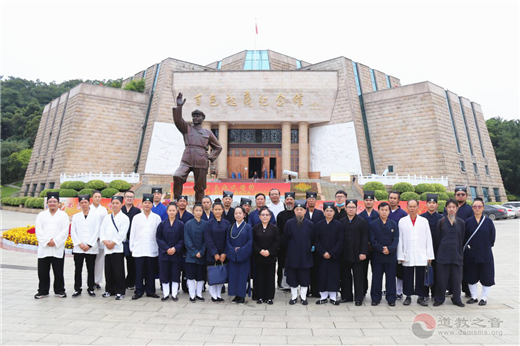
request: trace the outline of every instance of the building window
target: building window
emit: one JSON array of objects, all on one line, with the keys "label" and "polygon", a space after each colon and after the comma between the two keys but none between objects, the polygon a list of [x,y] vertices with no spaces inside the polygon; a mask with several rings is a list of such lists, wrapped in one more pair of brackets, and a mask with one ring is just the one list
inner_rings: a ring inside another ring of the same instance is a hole
[{"label": "building window", "polygon": [[30,184],[26,184],[25,195],[26,196],[27,196],[30,188]]},{"label": "building window", "polygon": [[217,70],[221,70],[222,65],[222,61],[219,61],[217,66]]},{"label": "building window", "polygon": [[53,182],[49,182],[49,189],[54,189],[55,185],[55,183]]},{"label": "building window", "polygon": [[52,158],[50,162],[49,169],[49,173],[51,171],[53,167],[54,159]]},{"label": "building window", "polygon": [[462,103],[462,100],[459,96],[459,102],[462,116],[464,124],[469,146],[471,156],[474,156],[474,152],[473,149],[470,135],[464,110]]},{"label": "building window", "polygon": [[465,164],[463,160],[460,160],[460,167],[461,171],[465,173],[466,171]]},{"label": "building window", "polygon": [[38,184],[34,183],[32,189],[32,196],[36,197],[35,195],[36,191],[37,185]]},{"label": "building window", "polygon": [[43,172],[45,167],[45,161],[43,161],[42,164],[41,168],[41,172]]},{"label": "building window", "polygon": [[392,166],[388,166],[388,171],[389,173],[393,173],[394,171],[394,169],[393,164]]},{"label": "building window", "polygon": [[301,69],[302,65],[301,66],[301,61],[300,60],[296,60],[296,67],[297,69]]},{"label": "building window", "polygon": [[45,189],[45,185],[47,184],[43,183],[40,183],[40,191],[46,190]]},{"label": "building window", "polygon": [[452,111],[451,103],[449,97],[448,92],[449,91],[445,90],[446,101],[450,116],[452,128],[454,134],[457,150],[458,153],[461,153],[459,141],[456,127],[455,122]]},{"label": "building window", "polygon": [[218,129],[213,129],[211,130],[217,139],[218,139]]},{"label": "building window", "polygon": [[247,51],[244,66],[244,70],[270,70],[270,66],[269,61],[268,54],[267,50],[262,50],[260,51]]},{"label": "building window", "polygon": [[297,149],[293,149],[292,151],[291,149],[291,170],[295,172],[299,172],[299,152]]},{"label": "building window", "polygon": [[488,165],[485,165],[485,171],[486,175],[490,175],[489,170],[489,169]]},{"label": "building window", "polygon": [[472,199],[475,200],[473,199],[477,198],[478,194],[477,196],[477,188],[474,186],[470,186],[470,190]]},{"label": "building window", "polygon": [[483,190],[484,202],[487,203],[489,202],[489,192],[487,187],[483,187],[482,190]]},{"label": "building window", "polygon": [[230,144],[243,143],[249,143],[272,144],[280,144],[282,140],[282,133],[281,129],[265,129],[261,130],[245,129],[232,129],[228,131],[228,140]]},{"label": "building window", "polygon": [[499,191],[499,188],[493,188],[495,198],[495,202],[501,202]]},{"label": "building window", "polygon": [[389,88],[391,88],[391,85],[390,78],[387,74],[386,76],[386,80],[388,89]]},{"label": "building window", "polygon": [[35,174],[37,170],[37,163],[35,163],[34,167],[33,174]]},{"label": "building window", "polygon": [[476,163],[473,163],[474,173],[477,174],[478,174],[478,167]]},{"label": "building window", "polygon": [[375,76],[374,70],[372,69],[370,69],[371,80],[372,82],[373,90],[376,91],[378,90],[377,87]]},{"label": "building window", "polygon": [[292,144],[296,144],[299,143],[299,130],[297,129],[292,129],[291,132],[291,142]]},{"label": "building window", "polygon": [[471,104],[472,110],[472,111],[476,127],[478,137],[482,155],[483,158],[485,158],[485,154],[484,150],[481,136],[479,128],[479,126],[476,114],[473,103]]}]

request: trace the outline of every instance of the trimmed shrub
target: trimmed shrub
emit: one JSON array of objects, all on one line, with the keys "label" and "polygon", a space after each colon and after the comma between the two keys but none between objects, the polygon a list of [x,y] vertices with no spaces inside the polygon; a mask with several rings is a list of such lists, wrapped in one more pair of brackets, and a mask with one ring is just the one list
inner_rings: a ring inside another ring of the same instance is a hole
[{"label": "trimmed shrub", "polygon": [[57,189],[45,189],[40,192],[39,197],[43,198],[46,197],[47,197],[47,193],[50,192],[58,192],[61,190]]},{"label": "trimmed shrub", "polygon": [[70,182],[65,182],[60,185],[60,189],[72,189],[78,191],[84,189],[86,184],[84,182],[78,181],[68,181]]},{"label": "trimmed shrub", "polygon": [[33,206],[34,200],[37,198],[33,197],[28,197],[24,204],[25,207],[27,208],[31,208]]},{"label": "trimmed shrub", "polygon": [[446,192],[446,193],[448,197],[448,199],[455,199],[455,192]]},{"label": "trimmed shrub", "polygon": [[84,195],[89,194],[91,199],[94,189],[86,188],[85,188],[83,189],[78,192],[78,196],[80,195]]},{"label": "trimmed shrub", "polygon": [[1,203],[5,205],[11,205],[11,203],[12,197],[4,197],[1,199]]},{"label": "trimmed shrub", "polygon": [[438,183],[434,183],[430,185],[432,186],[432,191],[441,192],[446,192],[446,187],[441,184]]},{"label": "trimmed shrub", "polygon": [[415,192],[420,195],[421,195],[425,192],[435,191],[432,185],[427,183],[420,183],[422,184],[418,184],[415,188]]},{"label": "trimmed shrub", "polygon": [[103,181],[99,180],[91,180],[86,184],[85,188],[87,188],[100,191],[106,188],[108,186]]},{"label": "trimmed shrub", "polygon": [[111,197],[119,192],[119,190],[112,188],[106,188],[101,191],[101,194],[103,198],[111,198]]},{"label": "trimmed shrub", "polygon": [[507,197],[508,201],[517,201],[517,197],[515,195],[511,194],[507,194]]},{"label": "trimmed shrub", "polygon": [[45,209],[44,208],[44,198],[35,198],[34,202],[33,203],[33,208]]},{"label": "trimmed shrub", "polygon": [[109,183],[108,187],[111,188],[116,189],[119,191],[125,191],[129,190],[131,186],[130,183],[127,182],[123,180],[113,180],[113,181]]},{"label": "trimmed shrub", "polygon": [[420,196],[416,193],[414,192],[408,191],[401,194],[401,200],[404,201],[409,201],[411,199],[415,199],[419,200]]},{"label": "trimmed shrub", "polygon": [[376,190],[386,191],[386,189],[385,185],[380,182],[372,181],[374,182],[369,182],[363,186],[363,190],[368,191],[378,191]]},{"label": "trimmed shrub", "polygon": [[446,203],[448,201],[444,200],[439,200],[438,203],[438,207],[437,211],[442,214],[444,211],[444,207],[445,209]]},{"label": "trimmed shrub", "polygon": [[438,196],[438,200],[447,200],[448,198],[448,197],[447,193],[443,192],[433,192],[427,191],[429,192],[425,192],[420,195],[420,200],[422,201],[426,201],[427,195],[428,194],[437,194]]},{"label": "trimmed shrub", "polygon": [[400,192],[402,194],[406,192],[414,192],[415,190],[415,189],[412,184],[404,182],[400,182],[402,183],[397,183],[393,185],[392,190]]},{"label": "trimmed shrub", "polygon": [[78,196],[78,192],[76,190],[70,189],[60,189],[59,192],[59,197],[64,197],[62,198],[71,197],[76,197]]},{"label": "trimmed shrub", "polygon": [[388,192],[381,190],[375,190],[375,198],[379,201],[388,201]]}]

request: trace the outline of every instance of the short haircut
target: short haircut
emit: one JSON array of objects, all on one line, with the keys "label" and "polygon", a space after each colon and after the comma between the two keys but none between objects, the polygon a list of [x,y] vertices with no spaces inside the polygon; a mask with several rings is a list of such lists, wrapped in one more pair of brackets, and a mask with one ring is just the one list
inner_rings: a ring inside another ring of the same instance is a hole
[{"label": "short haircut", "polygon": [[242,207],[244,206],[237,206],[236,208],[235,206],[235,211],[238,209],[240,209],[243,213],[244,214],[246,215],[247,214],[244,208]]},{"label": "short haircut", "polygon": [[101,196],[101,191],[97,190],[94,190],[92,193],[92,197],[97,193],[99,193]]},{"label": "short haircut", "polygon": [[448,199],[445,205],[445,208],[447,208],[449,204],[454,204],[458,209],[458,203],[455,199],[449,198],[451,199]]},{"label": "short haircut", "polygon": [[196,204],[193,206],[193,210],[196,210],[194,209],[198,207],[203,208],[202,204]]},{"label": "short haircut", "polygon": [[261,193],[257,193],[255,196],[255,200],[258,196],[263,196],[265,200],[266,197],[265,194]]},{"label": "short haircut", "polygon": [[126,190],[128,191],[125,191],[123,196],[126,196],[127,193],[130,193],[135,196],[135,195],[134,191],[130,190]]},{"label": "short haircut", "polygon": [[170,206],[174,206],[177,210],[178,208],[178,207],[176,203],[174,202],[170,202],[167,207],[167,210]]},{"label": "short haircut", "polygon": [[411,201],[415,201],[419,207],[419,201],[417,199],[413,198],[409,199],[407,202],[407,204],[408,206]]},{"label": "short haircut", "polygon": [[270,196],[272,191],[277,191],[279,195],[281,194],[279,189],[274,188],[269,191],[269,196]]},{"label": "short haircut", "polygon": [[267,210],[269,213],[271,217],[271,213],[268,207],[266,206],[262,206],[264,207],[261,207],[258,214],[260,215],[262,212],[262,211]]},{"label": "short haircut", "polygon": [[211,197],[207,195],[204,195],[202,199],[202,200],[207,199],[211,200],[209,201],[212,202]]},{"label": "short haircut", "polygon": [[484,200],[480,197],[476,197],[475,199],[474,197],[473,203],[474,205],[474,203],[480,201],[484,206],[485,204]]},{"label": "short haircut", "polygon": [[343,190],[338,190],[335,194],[335,198],[338,194],[342,194],[346,197],[348,197],[347,192],[346,192]]},{"label": "short haircut", "polygon": [[386,202],[381,202],[378,206],[378,210],[379,210],[384,207],[388,207],[390,210],[390,205]]},{"label": "short haircut", "polygon": [[400,192],[394,190],[390,192],[389,195],[390,196],[392,194],[397,194],[398,199],[400,199]]}]

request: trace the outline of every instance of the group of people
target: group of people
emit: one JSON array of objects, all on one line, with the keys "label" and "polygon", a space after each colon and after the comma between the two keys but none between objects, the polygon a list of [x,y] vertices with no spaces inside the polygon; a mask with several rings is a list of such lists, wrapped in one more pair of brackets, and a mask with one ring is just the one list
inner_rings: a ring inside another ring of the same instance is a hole
[{"label": "group of people", "polygon": [[[101,195],[98,190],[93,193],[91,205],[89,195],[78,196],[81,211],[73,216],[70,228],[75,266],[73,298],[81,295],[83,263],[87,266],[87,293],[96,297],[95,289],[100,289],[104,269],[106,287],[102,297],[124,298],[126,290],[135,290],[132,299],[139,299],[143,296],[177,301],[179,289],[188,292],[190,302],[204,301],[202,294],[207,284],[213,303],[223,302],[224,285],[206,282],[208,267],[226,265],[228,274],[228,294],[233,297],[232,303],[245,304],[248,294],[259,304],[273,304],[276,288],[290,292],[290,306],[300,302],[307,306],[309,295],[318,298],[315,304],[354,302],[356,306],[362,305],[369,288],[369,266],[372,272],[370,295],[372,305],[379,305],[384,295],[389,306],[395,306],[396,300],[403,300],[403,305],[411,305],[412,296],[416,295],[418,305],[427,306],[431,295],[434,307],[443,304],[447,295],[451,295],[453,304],[463,307],[461,287],[469,299],[467,303],[485,305],[494,282],[494,266],[492,249],[495,239],[495,229],[493,221],[483,215],[484,200],[475,198],[471,207],[466,203],[467,187],[457,186],[454,199],[448,200],[443,215],[438,213],[438,195],[427,194],[427,212],[419,215],[419,200],[407,200],[408,213],[399,206],[400,194],[392,190],[388,202],[380,202],[375,211],[374,191],[364,191],[364,210],[358,214],[358,200],[348,198],[346,191],[336,191],[335,202],[323,202],[323,211],[316,208],[317,196],[316,192],[307,192],[305,200],[295,200],[295,192],[286,192],[284,204],[280,199],[280,191],[274,188],[269,192],[270,204],[266,206],[266,197],[262,192],[255,195],[255,210],[250,199],[242,197],[239,206],[232,208],[233,193],[225,191],[221,200],[205,196],[193,206],[192,213],[187,210],[188,196],[180,196],[167,206],[161,203],[162,192],[161,188],[152,188],[152,194],[143,194],[142,209],[133,206],[134,192],[128,191],[122,196],[112,196],[112,214],[100,205]],[[54,273],[54,291],[57,297],[66,297],[63,274],[65,242],[69,232],[69,218],[58,206],[60,197],[54,191],[47,194],[47,209],[39,214],[36,221],[39,287],[35,299],[41,299],[49,295],[51,265]],[[425,284],[425,272],[434,272],[434,284]],[[155,282],[158,277],[161,284],[162,297],[157,294]],[[482,286],[481,300],[478,300],[478,281]]]}]

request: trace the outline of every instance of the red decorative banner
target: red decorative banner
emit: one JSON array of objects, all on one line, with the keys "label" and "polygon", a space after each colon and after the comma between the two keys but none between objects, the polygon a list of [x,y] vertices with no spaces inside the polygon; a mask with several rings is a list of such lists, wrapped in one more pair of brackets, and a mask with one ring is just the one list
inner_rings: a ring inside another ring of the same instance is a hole
[{"label": "red decorative banner", "polygon": [[[209,182],[205,191],[205,195],[214,196],[222,195],[224,191],[230,191],[236,196],[253,196],[259,193],[264,193],[266,196],[271,189],[278,189],[283,197],[284,192],[290,192],[290,183],[236,183],[232,182],[224,183],[213,183]],[[186,182],[183,186],[183,195],[195,195],[193,182]],[[171,183],[171,191],[173,196],[173,183]]]},{"label": "red decorative banner", "polygon": [[[418,214],[421,214],[427,212],[427,208],[426,201],[419,201],[419,207]],[[364,209],[365,211],[364,201],[358,201],[357,206],[357,214],[361,213]],[[316,202],[316,208],[322,210],[323,210],[323,203],[326,202],[335,202],[333,201],[322,201],[320,200]],[[400,203],[399,201],[399,206],[408,213],[407,205],[407,201],[401,201]],[[374,204],[374,210],[377,210],[378,206],[382,201],[375,201]]]}]

